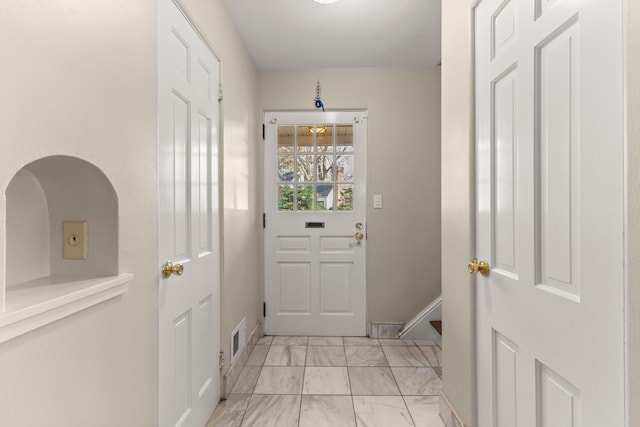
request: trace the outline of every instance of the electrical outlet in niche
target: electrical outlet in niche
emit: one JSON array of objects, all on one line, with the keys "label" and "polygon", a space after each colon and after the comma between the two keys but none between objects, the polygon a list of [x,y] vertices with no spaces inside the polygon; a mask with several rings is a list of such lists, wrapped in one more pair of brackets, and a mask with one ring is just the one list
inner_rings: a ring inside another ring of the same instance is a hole
[{"label": "electrical outlet in niche", "polygon": [[88,226],[86,221],[65,221],[63,224],[63,259],[86,260],[88,256]]}]

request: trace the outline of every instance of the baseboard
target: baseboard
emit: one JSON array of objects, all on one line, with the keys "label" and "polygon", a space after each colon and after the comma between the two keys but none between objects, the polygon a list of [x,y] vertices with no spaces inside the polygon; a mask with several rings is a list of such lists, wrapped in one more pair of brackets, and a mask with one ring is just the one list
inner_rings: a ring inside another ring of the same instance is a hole
[{"label": "baseboard", "polygon": [[263,326],[261,322],[258,322],[246,339],[245,344],[236,357],[232,364],[224,375],[221,387],[221,395],[222,399],[226,399],[229,395],[232,389],[240,375],[259,338],[263,335]]},{"label": "baseboard", "polygon": [[463,422],[447,398],[443,391],[440,392],[439,412],[442,419],[446,427],[465,427]]},{"label": "baseboard", "polygon": [[398,337],[398,335],[402,329],[404,323],[398,322],[370,322],[370,338],[375,339],[381,338],[384,339],[394,339]]}]

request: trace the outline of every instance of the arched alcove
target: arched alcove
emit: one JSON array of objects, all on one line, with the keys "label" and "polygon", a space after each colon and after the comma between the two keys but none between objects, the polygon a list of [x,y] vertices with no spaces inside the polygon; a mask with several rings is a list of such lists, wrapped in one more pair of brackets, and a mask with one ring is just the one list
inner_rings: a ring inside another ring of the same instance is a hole
[{"label": "arched alcove", "polygon": [[22,168],[14,177],[7,188],[5,195],[7,200],[6,219],[7,223],[6,230],[6,276],[5,281],[7,289],[20,283],[50,275],[50,230],[48,206],[46,196],[36,176]]},{"label": "arched alcove", "polygon": [[[118,273],[118,199],[116,191],[107,176],[96,166],[84,160],[68,156],[50,156],[32,162],[20,169],[8,184],[5,193],[6,209],[5,274],[0,301],[4,300],[4,308],[0,313],[0,342],[8,339],[125,292],[132,275]],[[86,223],[86,257],[71,259],[64,257],[63,224],[68,221]]]}]

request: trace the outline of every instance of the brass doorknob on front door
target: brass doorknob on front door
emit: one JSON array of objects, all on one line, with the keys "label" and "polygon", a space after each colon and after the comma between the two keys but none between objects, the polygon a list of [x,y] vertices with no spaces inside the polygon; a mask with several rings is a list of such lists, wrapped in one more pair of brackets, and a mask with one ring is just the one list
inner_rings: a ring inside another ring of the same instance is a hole
[{"label": "brass doorknob on front door", "polygon": [[476,260],[478,259],[473,259],[468,265],[468,270],[470,274],[477,274],[479,271],[483,276],[487,277],[489,274],[490,270],[490,266],[488,262],[483,260],[481,261]]},{"label": "brass doorknob on front door", "polygon": [[356,232],[354,236],[357,241],[361,241],[362,240],[364,236],[362,232]]},{"label": "brass doorknob on front door", "polygon": [[172,274],[178,275],[178,276],[182,275],[183,271],[183,266],[180,264],[172,264],[171,262],[167,261],[163,264],[162,272],[164,277],[168,277]]}]

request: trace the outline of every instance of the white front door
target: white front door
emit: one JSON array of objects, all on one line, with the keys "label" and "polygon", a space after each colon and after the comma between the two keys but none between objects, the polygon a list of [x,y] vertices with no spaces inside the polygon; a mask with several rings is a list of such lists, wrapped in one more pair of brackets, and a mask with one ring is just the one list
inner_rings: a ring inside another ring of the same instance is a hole
[{"label": "white front door", "polygon": [[264,184],[265,232],[265,329],[266,334],[365,336],[366,332],[366,291],[365,272],[366,238],[366,111],[346,112],[282,112],[265,114]]},{"label": "white front door", "polygon": [[159,266],[166,261],[183,266],[183,274],[159,277],[159,426],[204,426],[220,399],[220,376],[218,361],[220,342],[219,327],[220,259],[218,178],[218,130],[219,126],[218,87],[220,64],[172,0],[158,0],[158,117],[159,163]]},{"label": "white front door", "polygon": [[543,0],[482,0],[476,10],[477,224],[477,257],[490,263],[489,277],[477,275],[478,413],[480,427],[529,427],[624,426],[624,288],[623,145],[622,0],[593,1]]}]

